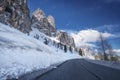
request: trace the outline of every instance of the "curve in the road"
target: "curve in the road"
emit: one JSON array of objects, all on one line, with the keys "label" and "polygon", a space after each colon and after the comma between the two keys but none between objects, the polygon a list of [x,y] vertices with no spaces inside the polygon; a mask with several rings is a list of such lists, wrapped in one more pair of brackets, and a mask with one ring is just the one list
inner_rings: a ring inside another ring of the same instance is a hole
[{"label": "curve in the road", "polygon": [[35,80],[120,80],[120,70],[115,69],[100,65],[91,63],[86,61],[87,60],[79,59],[75,59],[77,60],[72,60],[68,61],[63,64],[58,68],[51,71],[43,75],[36,78]]}]

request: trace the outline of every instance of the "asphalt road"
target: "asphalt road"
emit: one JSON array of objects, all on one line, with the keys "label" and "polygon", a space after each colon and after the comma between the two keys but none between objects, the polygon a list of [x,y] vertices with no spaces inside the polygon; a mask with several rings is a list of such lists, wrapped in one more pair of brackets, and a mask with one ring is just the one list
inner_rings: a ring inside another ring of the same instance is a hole
[{"label": "asphalt road", "polygon": [[92,63],[85,61],[87,60],[80,59],[76,59],[78,60],[71,60],[66,62],[57,68],[52,70],[48,72],[43,75],[36,77],[35,80],[120,80],[120,70],[115,69],[107,67]]}]

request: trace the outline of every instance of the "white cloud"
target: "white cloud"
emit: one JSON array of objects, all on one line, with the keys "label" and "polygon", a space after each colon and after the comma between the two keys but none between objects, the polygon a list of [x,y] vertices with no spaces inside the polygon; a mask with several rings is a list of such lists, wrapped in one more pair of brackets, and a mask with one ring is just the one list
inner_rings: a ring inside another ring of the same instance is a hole
[{"label": "white cloud", "polygon": [[96,45],[90,43],[84,42],[80,42],[76,44],[76,46],[80,46],[85,47],[85,46],[96,47]]},{"label": "white cloud", "polygon": [[106,32],[101,34],[104,35],[102,36],[106,38],[113,37],[114,37],[114,35]]},{"label": "white cloud", "polygon": [[113,50],[119,57],[120,55],[120,49],[115,49]]},{"label": "white cloud", "polygon": [[[70,35],[74,38],[76,46],[82,46],[87,45],[88,46],[95,47],[95,45],[93,44],[91,44],[91,42],[95,42],[99,40],[99,38],[100,32],[96,30],[92,30],[90,29],[88,30],[82,30],[77,33],[71,33]],[[100,33],[104,36],[102,37],[108,38],[113,36],[115,36],[109,33],[105,32],[106,33]]]},{"label": "white cloud", "polygon": [[117,52],[115,53],[120,53],[120,49],[114,49],[113,51]]}]

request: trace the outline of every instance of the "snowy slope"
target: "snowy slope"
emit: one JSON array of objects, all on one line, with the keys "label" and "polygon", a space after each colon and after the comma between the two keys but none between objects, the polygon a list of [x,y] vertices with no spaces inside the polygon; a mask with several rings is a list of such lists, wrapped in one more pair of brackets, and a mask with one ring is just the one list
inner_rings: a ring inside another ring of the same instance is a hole
[{"label": "snowy slope", "polygon": [[32,37],[22,33],[19,31],[15,29],[5,25],[1,23],[0,24],[0,80],[3,80],[7,78],[8,77],[17,77],[22,74],[28,72],[30,72],[34,70],[39,69],[46,68],[53,64],[57,63],[62,62],[69,59],[79,58],[81,57],[77,54],[65,53],[62,51],[55,49],[55,47],[50,47],[42,43],[44,42],[40,40],[38,40]]},{"label": "snowy slope", "polygon": [[42,33],[36,28],[32,27],[32,31],[30,32],[29,36],[36,38],[39,38],[40,41],[44,42],[45,37],[47,39],[49,39],[49,42],[51,40],[56,42],[57,43],[61,42],[56,38],[58,37],[51,37],[47,36],[43,33]]}]

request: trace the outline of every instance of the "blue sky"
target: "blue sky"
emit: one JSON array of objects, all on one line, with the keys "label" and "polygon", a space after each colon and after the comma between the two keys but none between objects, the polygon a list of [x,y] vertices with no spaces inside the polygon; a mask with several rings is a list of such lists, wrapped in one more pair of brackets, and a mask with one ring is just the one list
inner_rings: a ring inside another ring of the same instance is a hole
[{"label": "blue sky", "polygon": [[[28,3],[30,10],[32,16],[33,11],[34,11],[38,8],[40,8],[45,12],[47,16],[50,15],[54,16],[56,23],[57,29],[76,31],[84,30],[89,29],[94,29],[99,31],[106,32],[116,35],[120,35],[120,0],[28,0]],[[120,47],[120,38],[118,37],[114,37],[109,40],[113,47],[114,48],[119,49]]]}]

